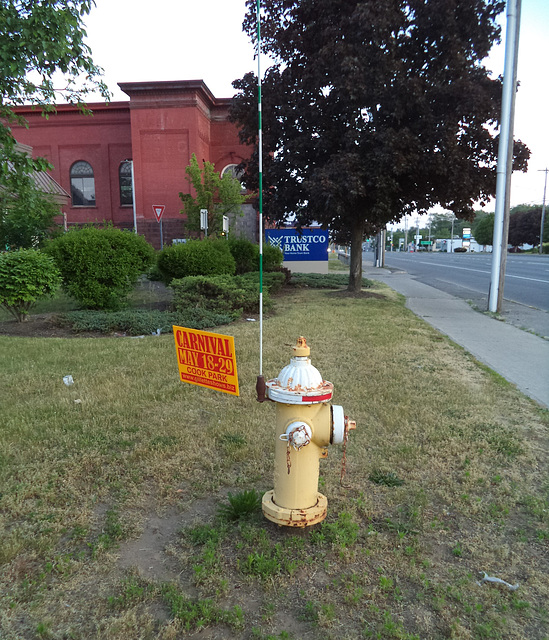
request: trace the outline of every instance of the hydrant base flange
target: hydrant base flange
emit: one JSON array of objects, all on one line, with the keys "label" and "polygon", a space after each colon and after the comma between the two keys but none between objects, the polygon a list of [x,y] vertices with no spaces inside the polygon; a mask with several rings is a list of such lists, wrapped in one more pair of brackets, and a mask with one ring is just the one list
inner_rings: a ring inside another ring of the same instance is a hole
[{"label": "hydrant base flange", "polygon": [[316,504],[310,507],[303,509],[290,509],[279,506],[274,501],[274,489],[265,493],[262,500],[262,510],[265,517],[271,521],[282,526],[303,527],[311,526],[324,520],[327,514],[327,498],[319,492]]}]

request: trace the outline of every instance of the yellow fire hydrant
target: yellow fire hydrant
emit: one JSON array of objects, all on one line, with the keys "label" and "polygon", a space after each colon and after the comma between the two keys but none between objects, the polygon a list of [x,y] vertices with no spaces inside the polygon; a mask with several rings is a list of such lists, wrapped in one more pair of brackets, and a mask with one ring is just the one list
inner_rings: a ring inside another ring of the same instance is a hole
[{"label": "yellow fire hydrant", "polygon": [[293,349],[294,354],[288,366],[284,367],[277,378],[266,382],[268,398],[276,403],[276,434],[274,489],[264,494],[262,504],[263,512],[266,518],[280,525],[299,527],[305,527],[321,522],[327,515],[327,498],[318,491],[319,459],[327,457],[328,444],[340,444],[346,442],[349,430],[357,428],[355,422],[346,417],[341,406],[331,404],[334,384],[324,380],[318,370],[311,365],[310,350],[304,337],[300,337]]}]

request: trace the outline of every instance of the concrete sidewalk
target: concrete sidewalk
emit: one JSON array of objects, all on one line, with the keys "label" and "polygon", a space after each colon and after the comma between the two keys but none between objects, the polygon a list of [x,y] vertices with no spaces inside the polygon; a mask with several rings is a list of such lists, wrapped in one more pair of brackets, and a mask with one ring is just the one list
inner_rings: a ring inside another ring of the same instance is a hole
[{"label": "concrete sidewalk", "polygon": [[382,282],[406,297],[406,306],[417,315],[471,353],[477,359],[495,371],[545,408],[549,408],[549,341],[472,309],[467,302],[419,282],[407,273],[374,267],[369,264],[363,263],[363,277]]}]

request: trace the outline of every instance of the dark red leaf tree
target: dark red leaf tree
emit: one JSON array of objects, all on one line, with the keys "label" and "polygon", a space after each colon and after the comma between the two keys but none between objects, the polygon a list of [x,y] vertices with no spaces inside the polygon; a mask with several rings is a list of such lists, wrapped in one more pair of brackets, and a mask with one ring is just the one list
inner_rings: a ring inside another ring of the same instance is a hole
[{"label": "dark red leaf tree", "polygon": [[[275,63],[266,71],[263,81],[264,190],[265,216],[280,221],[293,214],[302,226],[315,220],[330,228],[332,235],[351,243],[351,276],[349,290],[360,290],[362,277],[362,238],[409,213],[423,212],[437,203],[463,218],[472,217],[474,203],[483,202],[496,193],[497,127],[500,113],[501,79],[492,79],[483,62],[500,33],[496,18],[504,6],[503,0],[262,0],[262,49]],[[257,187],[257,78],[252,72],[232,84],[237,90],[230,116],[239,125],[243,142],[256,146],[256,151],[246,165],[245,182],[249,188]],[[254,41],[256,38],[256,0],[247,0],[248,11],[243,27]],[[522,143],[516,143],[516,167],[524,169],[530,152]]]}]

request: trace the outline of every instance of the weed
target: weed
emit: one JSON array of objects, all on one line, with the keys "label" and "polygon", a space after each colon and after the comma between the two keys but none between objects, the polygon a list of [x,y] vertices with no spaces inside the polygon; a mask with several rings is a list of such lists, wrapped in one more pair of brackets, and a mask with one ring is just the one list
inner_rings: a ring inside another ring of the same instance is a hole
[{"label": "weed", "polygon": [[240,567],[243,573],[250,575],[254,575],[262,579],[266,579],[280,572],[281,568],[280,560],[276,557],[268,553],[259,553],[255,552],[248,555],[244,563],[240,563]]},{"label": "weed", "polygon": [[225,623],[235,629],[242,629],[244,625],[244,614],[242,609],[237,605],[231,609],[226,611],[219,608],[214,604],[212,600],[207,599],[194,601],[186,597],[176,586],[168,584],[163,586],[161,593],[165,602],[170,608],[172,616],[180,622],[186,631],[204,628],[209,625]]},{"label": "weed", "polygon": [[123,580],[120,591],[120,594],[116,596],[109,596],[107,600],[110,606],[115,609],[120,611],[134,605],[134,604],[143,600],[148,590],[148,586],[140,581],[136,576],[131,576]]},{"label": "weed", "polygon": [[452,549],[452,554],[456,557],[462,557],[463,553],[463,551],[462,546],[460,542],[457,542]]},{"label": "weed", "polygon": [[347,512],[341,512],[338,517],[337,521],[333,522],[324,521],[321,526],[321,536],[317,535],[313,538],[316,544],[321,544],[325,541],[339,546],[343,548],[349,547],[355,543],[358,537],[359,527],[357,523],[353,521],[351,514]]},{"label": "weed", "polygon": [[222,519],[232,522],[249,517],[257,513],[261,508],[262,494],[253,489],[243,491],[233,495],[229,492],[228,497],[228,504],[221,505],[218,510],[218,516]]},{"label": "weed", "polygon": [[390,487],[402,486],[404,483],[404,481],[398,477],[395,473],[391,471],[387,472],[379,470],[373,470],[369,476],[369,480],[375,484],[382,485]]}]

